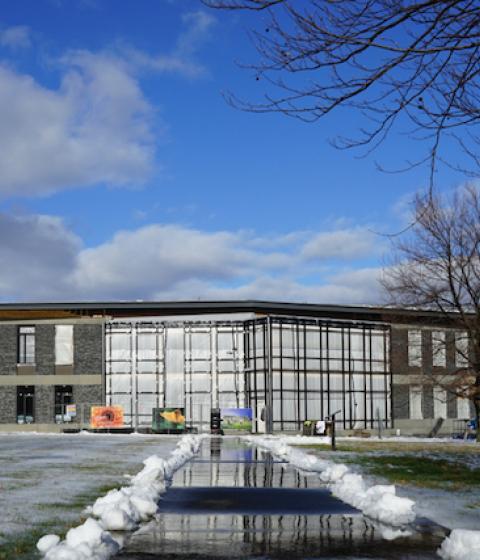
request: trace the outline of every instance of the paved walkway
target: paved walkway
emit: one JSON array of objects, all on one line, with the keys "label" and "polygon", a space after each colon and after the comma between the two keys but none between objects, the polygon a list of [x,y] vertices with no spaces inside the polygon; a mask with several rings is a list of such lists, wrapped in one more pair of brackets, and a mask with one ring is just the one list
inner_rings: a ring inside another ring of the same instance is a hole
[{"label": "paved walkway", "polygon": [[413,560],[438,558],[435,552],[444,537],[443,530],[428,523],[420,523],[409,537],[390,541],[383,539],[380,528],[367,519],[357,510],[333,497],[317,476],[300,473],[290,466],[272,459],[269,455],[249,447],[237,438],[216,438],[204,441],[200,455],[175,474],[172,486],[161,501],[159,519],[144,526],[132,536],[120,556],[123,560],[170,559],[224,559],[231,558],[286,559],[343,558],[347,559],[374,558]]}]

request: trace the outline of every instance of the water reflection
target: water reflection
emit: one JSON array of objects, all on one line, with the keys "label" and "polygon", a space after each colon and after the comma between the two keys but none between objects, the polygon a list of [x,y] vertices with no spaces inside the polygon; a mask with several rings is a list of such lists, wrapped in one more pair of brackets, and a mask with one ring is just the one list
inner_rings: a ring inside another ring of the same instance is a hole
[{"label": "water reflection", "polygon": [[[382,529],[351,508],[344,510],[345,504],[334,499],[322,485],[318,476],[300,473],[286,464],[272,460],[272,457],[247,447],[237,440],[217,438],[204,443],[200,457],[191,462],[174,476],[173,485],[160,504],[160,512],[158,519],[146,525],[134,534],[120,557],[134,560],[159,557],[176,558],[351,558],[376,558],[411,559],[436,558],[435,552],[444,536],[433,527],[426,531],[412,531],[413,535],[390,542],[382,539]],[[317,509],[309,510],[309,502],[319,505]],[[340,509],[333,514],[335,502],[340,503]]]}]

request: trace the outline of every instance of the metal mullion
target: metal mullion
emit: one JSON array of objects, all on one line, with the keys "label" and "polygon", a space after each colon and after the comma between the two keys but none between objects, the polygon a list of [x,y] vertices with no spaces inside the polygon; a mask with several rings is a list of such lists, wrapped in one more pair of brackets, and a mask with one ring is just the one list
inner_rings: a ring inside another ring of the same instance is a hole
[{"label": "metal mullion", "polygon": [[307,392],[306,390],[307,386],[307,333],[306,324],[304,321],[302,325],[303,327],[303,343],[304,341],[303,348],[303,379],[304,383],[303,388],[304,412],[305,419],[308,419],[308,415]]},{"label": "metal mullion", "polygon": [[345,353],[344,348],[344,326],[340,327],[341,339],[341,354],[342,352],[341,360],[342,368],[341,366],[342,374],[342,392],[343,412],[342,416],[343,418],[343,426],[346,430],[346,420],[345,415],[346,401],[345,378],[345,361],[344,357]]},{"label": "metal mullion", "polygon": [[327,406],[328,414],[330,417],[331,411],[331,394],[330,371],[330,357],[329,330],[329,326],[327,323],[326,328],[326,352],[327,358],[326,362],[327,366]]},{"label": "metal mullion", "polygon": [[366,363],[366,329],[364,325],[362,328],[363,351],[362,354],[363,374],[364,396],[364,427],[366,428],[368,427],[367,422],[367,386]]},{"label": "metal mullion", "polygon": [[324,389],[323,384],[323,374],[324,376],[323,367],[323,345],[322,341],[323,325],[319,324],[319,364],[320,386],[320,401],[321,415],[321,419],[325,419],[325,413],[324,409],[323,396]]},{"label": "metal mullion", "polygon": [[280,362],[279,374],[280,376],[279,382],[280,388],[280,424],[282,432],[284,428],[284,417],[283,394],[283,322],[281,319],[279,322],[279,340]]},{"label": "metal mullion", "polygon": [[295,377],[294,385],[296,388],[296,400],[297,416],[296,423],[298,424],[300,421],[300,347],[299,340],[300,342],[299,331],[299,322],[296,322],[295,327],[295,334],[294,341],[295,339],[294,347],[294,353],[296,349],[294,365],[295,363],[295,367],[294,372]]},{"label": "metal mullion", "polygon": [[372,336],[372,329],[370,329],[370,335],[369,354],[368,358],[369,360],[370,382],[370,424],[373,430],[375,426],[375,416],[373,410],[373,373],[372,346],[373,348],[372,341],[373,337]]}]

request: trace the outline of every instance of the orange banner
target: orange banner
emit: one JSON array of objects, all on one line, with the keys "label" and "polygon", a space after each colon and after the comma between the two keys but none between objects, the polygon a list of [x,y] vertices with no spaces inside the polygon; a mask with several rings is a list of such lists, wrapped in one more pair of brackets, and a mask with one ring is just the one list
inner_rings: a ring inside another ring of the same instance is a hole
[{"label": "orange banner", "polygon": [[90,422],[91,428],[116,428],[124,426],[123,406],[114,405],[112,406],[92,406],[91,411]]}]

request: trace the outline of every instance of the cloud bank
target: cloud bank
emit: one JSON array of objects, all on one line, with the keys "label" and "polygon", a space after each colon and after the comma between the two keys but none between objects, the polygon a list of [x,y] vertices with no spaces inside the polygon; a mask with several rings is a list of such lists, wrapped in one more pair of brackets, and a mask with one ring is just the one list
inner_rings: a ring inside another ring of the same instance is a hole
[{"label": "cloud bank", "polygon": [[[362,244],[365,256],[378,251],[377,242],[368,230],[359,228],[326,232],[295,232],[285,235],[263,237],[247,231],[204,231],[175,224],[151,224],[137,229],[120,231],[103,243],[93,247],[84,247],[82,241],[58,217],[41,215],[15,217],[0,213],[0,288],[3,301],[51,301],[143,299],[149,300],[244,299],[250,298],[331,303],[375,303],[381,301],[381,292],[378,284],[379,268],[366,266],[361,254],[333,253],[331,249],[322,251],[318,239],[324,239],[334,247],[351,234]],[[344,260],[339,273],[338,258]],[[310,249],[316,247],[315,258]]]}]

